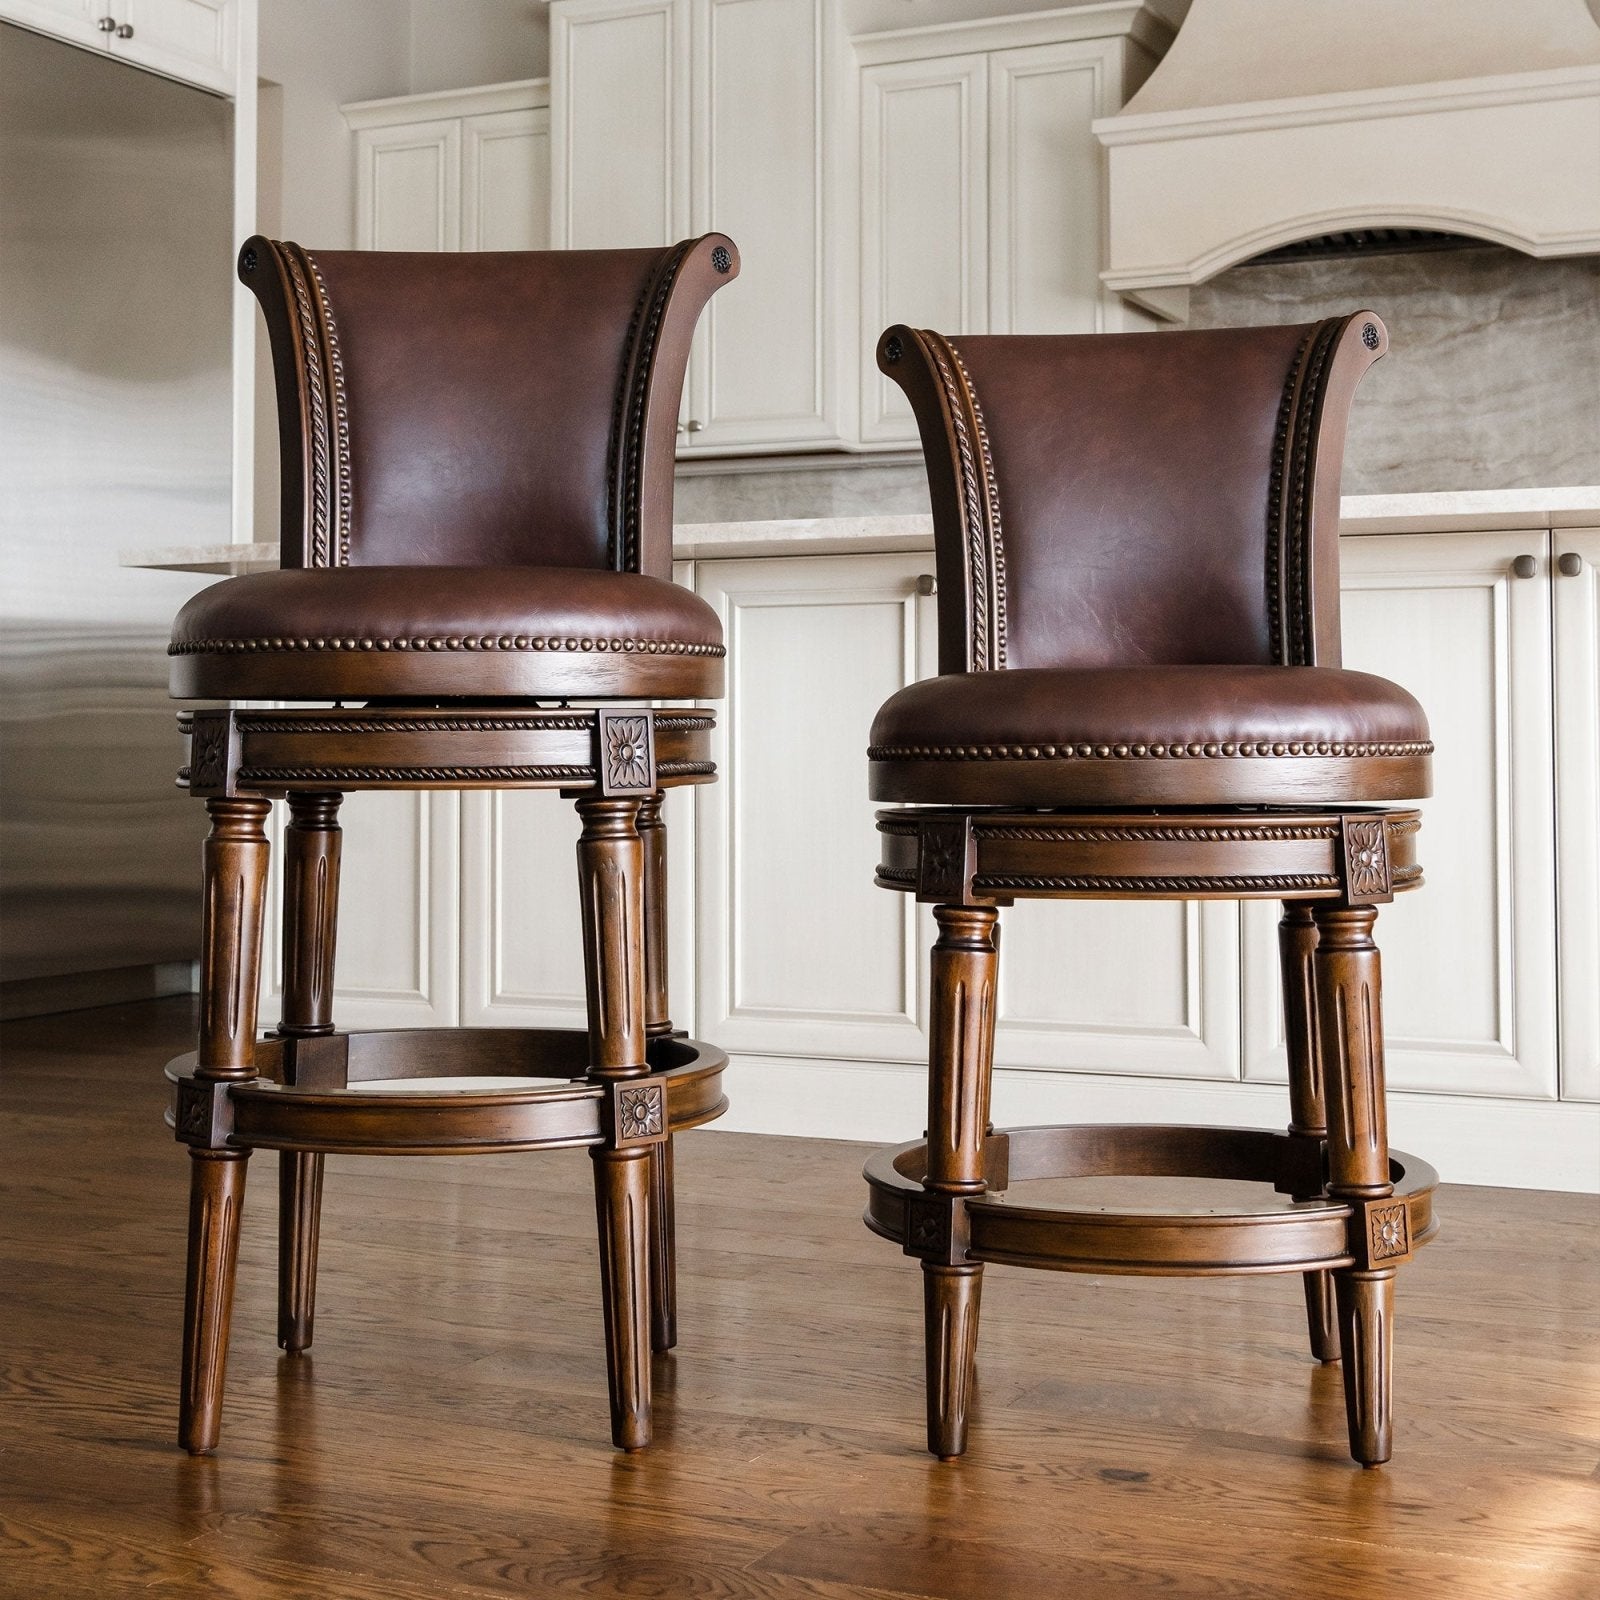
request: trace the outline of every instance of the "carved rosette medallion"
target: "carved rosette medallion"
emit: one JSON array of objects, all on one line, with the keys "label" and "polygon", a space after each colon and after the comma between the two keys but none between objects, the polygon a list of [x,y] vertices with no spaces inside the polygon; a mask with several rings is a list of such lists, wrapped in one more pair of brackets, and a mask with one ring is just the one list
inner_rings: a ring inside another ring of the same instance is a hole
[{"label": "carved rosette medallion", "polygon": [[199,796],[225,795],[228,791],[230,775],[231,715],[225,712],[217,713],[196,712],[193,716],[190,738],[189,783],[190,792]]},{"label": "carved rosette medallion", "polygon": [[609,796],[652,795],[656,787],[656,778],[652,718],[647,712],[601,710],[598,714],[598,766],[602,793]]},{"label": "carved rosette medallion", "polygon": [[1343,849],[1346,893],[1350,901],[1367,902],[1392,899],[1392,879],[1386,826],[1382,818],[1368,819],[1348,815],[1342,818]]},{"label": "carved rosette medallion", "polygon": [[613,1092],[613,1142],[617,1147],[657,1142],[667,1135],[667,1113],[663,1085],[655,1080],[639,1083],[617,1085]]},{"label": "carved rosette medallion", "polygon": [[970,820],[965,817],[924,821],[921,825],[918,840],[918,899],[962,903],[968,899],[975,862]]},{"label": "carved rosette medallion", "polygon": [[1371,1204],[1366,1210],[1368,1260],[1374,1265],[1387,1261],[1407,1260],[1412,1254],[1408,1207],[1403,1203]]}]

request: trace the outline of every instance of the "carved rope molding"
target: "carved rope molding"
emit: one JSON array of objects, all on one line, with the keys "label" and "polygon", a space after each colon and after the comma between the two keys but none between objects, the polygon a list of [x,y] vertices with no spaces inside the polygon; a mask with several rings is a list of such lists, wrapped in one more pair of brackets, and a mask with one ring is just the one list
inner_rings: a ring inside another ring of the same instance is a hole
[{"label": "carved rope molding", "polygon": [[643,434],[659,331],[675,282],[694,241],[688,241],[674,248],[659,275],[647,283],[635,308],[624,347],[624,360],[613,418],[613,443],[609,454],[615,468],[608,476],[608,518],[611,528],[611,563],[618,570],[638,572]]},{"label": "carved rope molding", "polygon": [[[953,346],[933,330],[921,330],[921,336],[931,354],[954,429],[965,526],[968,588],[971,625],[968,650],[970,670],[994,670],[1005,666],[1004,569],[999,508],[988,437],[969,374]],[[969,428],[966,413],[970,406],[974,424]]]},{"label": "carved rope molding", "polygon": [[[487,783],[558,782],[580,785],[593,783],[598,776],[593,765],[496,766],[308,765],[281,764],[241,768],[237,775],[239,783],[314,782],[367,782],[426,783],[483,782]],[[707,761],[675,760],[656,763],[657,780],[715,775],[715,763]]]},{"label": "carved rope molding", "polygon": [[330,566],[331,522],[331,450],[326,383],[324,379],[322,352],[308,274],[295,249],[283,242],[273,241],[273,248],[289,277],[300,338],[309,436],[305,469],[310,478],[309,566],[322,567]]},{"label": "carved rope molding", "polygon": [[1323,375],[1345,323],[1337,318],[1314,326],[1301,342],[1287,376],[1275,428],[1268,489],[1266,561],[1269,644],[1274,663],[1300,666],[1310,661],[1314,645],[1306,584],[1310,502],[1309,498],[1311,434],[1320,415]]},{"label": "carved rope molding", "polygon": [[[420,710],[415,716],[350,719],[327,718],[300,719],[257,717],[245,712],[239,719],[240,730],[253,734],[432,734],[438,732],[503,732],[582,731],[595,727],[595,711],[503,717],[467,717],[431,714]],[[657,713],[654,719],[656,728],[688,732],[708,730],[716,725],[712,715]]]},{"label": "carved rope molding", "polygon": [[332,507],[337,539],[337,564],[349,566],[352,514],[351,441],[344,368],[337,326],[321,272],[312,256],[306,252],[305,259],[313,285],[328,357],[335,470]]}]

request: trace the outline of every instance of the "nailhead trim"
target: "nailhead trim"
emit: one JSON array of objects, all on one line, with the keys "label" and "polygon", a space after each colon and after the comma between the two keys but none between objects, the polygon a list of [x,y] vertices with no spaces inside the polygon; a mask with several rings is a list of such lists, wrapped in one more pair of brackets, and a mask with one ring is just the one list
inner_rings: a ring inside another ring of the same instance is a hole
[{"label": "nailhead trim", "polygon": [[208,639],[174,642],[167,647],[169,656],[217,653],[312,651],[463,651],[604,652],[722,657],[726,647],[716,644],[609,638],[517,635],[395,637],[388,639],[358,638],[300,638],[274,637],[235,639]]},{"label": "nailhead trim", "polygon": [[1432,754],[1434,747],[1431,742],[1342,743],[1325,741],[1228,741],[1224,742],[1002,745],[876,746],[868,748],[868,761],[925,760],[1100,759],[1158,759],[1196,757],[1335,757],[1414,756]]}]

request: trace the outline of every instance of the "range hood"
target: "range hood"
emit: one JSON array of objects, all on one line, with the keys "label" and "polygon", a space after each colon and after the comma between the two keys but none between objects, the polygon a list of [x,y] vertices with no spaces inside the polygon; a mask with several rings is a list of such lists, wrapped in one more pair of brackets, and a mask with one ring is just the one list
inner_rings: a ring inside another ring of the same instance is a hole
[{"label": "range hood", "polygon": [[1187,315],[1187,288],[1242,260],[1305,238],[1358,229],[1428,229],[1477,237],[1541,256],[1600,252],[1600,29],[1584,0],[1195,0],[1168,54],[1122,111],[1093,124],[1108,153],[1109,215],[1107,285],[1167,318]]}]

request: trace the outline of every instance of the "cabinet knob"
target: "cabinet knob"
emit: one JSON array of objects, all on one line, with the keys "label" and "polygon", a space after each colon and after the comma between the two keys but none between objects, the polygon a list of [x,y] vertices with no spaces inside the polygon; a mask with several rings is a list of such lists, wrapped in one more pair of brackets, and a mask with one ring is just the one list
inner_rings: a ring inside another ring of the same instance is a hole
[{"label": "cabinet knob", "polygon": [[700,420],[691,418],[685,425],[687,433],[697,433],[703,429],[704,425]]},{"label": "cabinet knob", "polygon": [[1517,579],[1530,579],[1536,576],[1538,568],[1538,564],[1535,557],[1530,554],[1521,554],[1514,559],[1511,564],[1511,572]]},{"label": "cabinet knob", "polygon": [[1557,562],[1557,568],[1561,575],[1568,577],[1575,577],[1581,574],[1584,566],[1583,559],[1580,554],[1575,551],[1569,551],[1561,554]]},{"label": "cabinet knob", "polygon": [[915,592],[921,596],[934,596],[937,592],[937,582],[934,574],[924,573],[918,575],[915,580]]},{"label": "cabinet knob", "polygon": [[97,19],[96,27],[103,33],[113,33],[117,28],[116,20],[111,16],[106,15]]},{"label": "cabinet knob", "polygon": [[132,38],[135,30],[132,24],[128,23],[124,23],[116,27],[115,32],[115,37],[126,40]]}]

